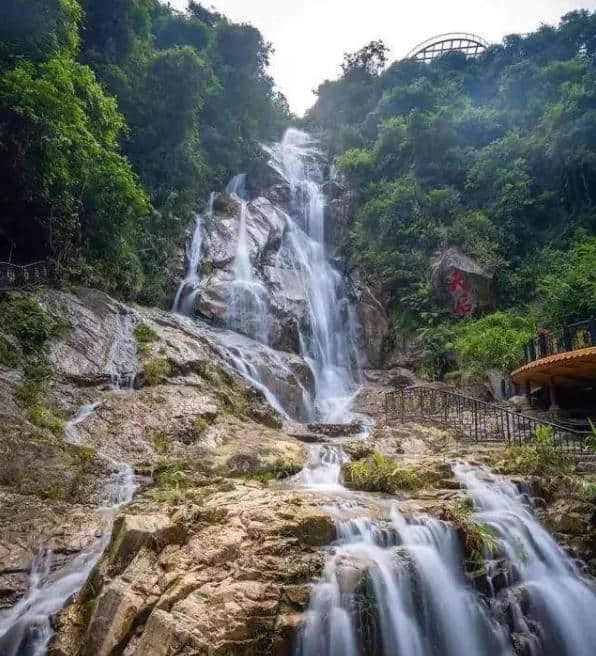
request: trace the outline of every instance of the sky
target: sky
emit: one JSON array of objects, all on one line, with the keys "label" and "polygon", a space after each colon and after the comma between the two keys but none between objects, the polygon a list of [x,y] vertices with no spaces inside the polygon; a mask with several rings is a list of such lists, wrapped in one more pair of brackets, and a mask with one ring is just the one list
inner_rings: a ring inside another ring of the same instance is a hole
[{"label": "sky", "polygon": [[[296,114],[301,115],[316,101],[313,92],[323,80],[338,78],[344,53],[357,50],[373,39],[382,39],[390,49],[390,61],[403,57],[418,43],[432,36],[449,32],[473,32],[492,42],[500,42],[506,34],[531,32],[542,24],[556,24],[562,15],[575,9],[596,9],[596,0],[424,0],[282,0],[203,0],[202,4],[208,8],[212,7],[236,22],[249,22],[259,29],[275,49],[269,71]],[[170,4],[179,9],[185,9],[188,0],[170,0]]]}]

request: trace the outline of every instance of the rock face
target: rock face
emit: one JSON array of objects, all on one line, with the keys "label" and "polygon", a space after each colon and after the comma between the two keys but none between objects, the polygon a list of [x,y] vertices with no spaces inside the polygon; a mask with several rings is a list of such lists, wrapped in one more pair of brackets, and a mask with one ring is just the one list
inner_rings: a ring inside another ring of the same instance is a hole
[{"label": "rock face", "polygon": [[487,272],[476,262],[456,249],[452,248],[440,253],[431,264],[431,281],[436,294],[451,310],[454,315],[463,317],[492,310],[495,306],[495,295],[493,275]]},{"label": "rock face", "polygon": [[[27,408],[17,401],[16,392],[25,379],[22,366],[0,368],[0,607],[11,606],[27,591],[32,564],[44,547],[53,550],[52,568],[58,569],[110,529],[103,512],[96,512],[97,507],[106,504],[115,463],[129,463],[140,473],[150,472],[158,463],[195,460],[205,471],[259,475],[271,471],[290,472],[300,468],[304,458],[303,444],[279,431],[281,419],[260,391],[234,372],[234,359],[253,363],[256,378],[260,368],[269,385],[298,414],[312,384],[310,369],[298,356],[278,354],[245,338],[157,310],[128,307],[97,291],[80,289],[73,294],[47,290],[36,296],[42,306],[69,326],[62,337],[49,343],[47,358],[52,373],[45,385],[44,400],[66,427],[63,435],[32,423]],[[138,325],[152,330],[152,341],[140,344],[134,334]],[[68,424],[85,405],[93,409],[81,424]],[[161,374],[149,376],[157,363]]]},{"label": "rock face", "polygon": [[188,487],[178,499],[174,495],[165,510],[148,495],[136,500],[117,521],[109,549],[75,603],[65,609],[58,620],[60,630],[50,652],[51,656],[109,656],[117,654],[144,656],[168,656],[181,653],[211,654],[290,653],[295,626],[309,598],[309,580],[321,570],[323,557],[318,548],[335,538],[335,524],[315,501],[298,497],[290,491],[262,489],[259,483],[228,480],[202,481],[201,487]]},{"label": "rock face", "polygon": [[[316,301],[309,292],[305,268],[312,267],[313,253],[308,250],[319,247],[300,231],[309,229],[305,224],[303,200],[283,177],[269,167],[269,174],[256,174],[256,182],[249,176],[247,181],[251,199],[243,203],[236,197],[221,193],[215,197],[212,214],[204,219],[204,235],[202,243],[199,291],[195,298],[194,310],[197,314],[220,326],[227,325],[238,331],[264,341],[275,350],[297,354],[304,352],[304,339],[313,333],[312,318],[313,305]],[[363,358],[361,364],[373,367],[381,366],[384,339],[388,331],[388,322],[383,306],[364,282],[355,275],[347,275],[345,263],[335,261],[335,278],[329,282],[335,287],[343,324],[350,327],[351,336]],[[324,203],[324,241],[328,254],[333,254],[343,240],[352,208],[350,191],[337,180],[323,178],[326,166],[319,160],[313,169],[321,172],[316,184],[321,184],[326,196]],[[244,271],[243,294],[249,290],[256,300],[242,311],[242,321],[238,322],[231,311],[234,291],[238,285],[238,265],[237,255],[241,232],[246,229],[246,255],[250,272]]]}]

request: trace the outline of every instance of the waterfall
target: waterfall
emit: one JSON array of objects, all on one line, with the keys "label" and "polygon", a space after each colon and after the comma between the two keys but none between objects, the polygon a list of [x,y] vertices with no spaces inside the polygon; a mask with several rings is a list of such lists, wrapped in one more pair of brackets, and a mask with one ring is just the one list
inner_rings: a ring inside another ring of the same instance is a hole
[{"label": "waterfall", "polygon": [[427,517],[417,518],[408,522],[394,507],[389,521],[374,520],[367,517],[338,521],[338,539],[333,554],[327,562],[322,579],[315,587],[296,649],[297,656],[358,656],[362,655],[405,656],[504,656],[509,653],[505,633],[465,585],[458,563],[461,559],[455,530],[443,522]]},{"label": "waterfall", "polygon": [[[527,497],[511,481],[486,471],[460,464],[453,468],[456,476],[468,491],[474,504],[475,517],[486,524],[498,536],[500,548],[505,556],[513,565],[519,579],[519,588],[527,592],[530,602],[530,617],[540,629],[532,638],[538,646],[538,653],[545,656],[593,656],[596,643],[596,589],[583,580],[573,563],[561,548],[535,518]],[[518,622],[524,622],[520,610]],[[527,626],[521,626],[517,629],[527,630]]]},{"label": "waterfall", "polygon": [[[512,656],[518,652],[534,656],[590,656],[596,644],[596,591],[593,585],[582,578],[572,561],[535,518],[527,498],[512,482],[483,469],[461,464],[454,467],[455,476],[466,489],[474,505],[473,519],[488,526],[498,539],[499,555],[512,565],[512,581],[492,599],[479,594],[464,578],[464,562],[457,531],[450,524],[424,515],[407,519],[398,510],[398,503],[380,499],[376,502],[389,508],[382,519],[378,513],[346,519],[345,514],[372,496],[347,491],[335,477],[341,446],[313,445],[308,465],[295,479],[296,483],[333,492],[337,485],[344,501],[334,505],[338,536],[321,578],[315,585],[304,621],[297,637],[295,656]],[[525,651],[514,650],[514,637]],[[508,609],[509,622],[504,621],[502,608]],[[522,612],[523,597],[528,599]]]},{"label": "waterfall", "polygon": [[253,267],[251,262],[247,228],[247,216],[249,212],[249,206],[248,201],[237,195],[237,192],[244,193],[244,181],[231,183],[227,187],[234,189],[233,194],[240,202],[239,226],[236,253],[234,261],[234,278],[231,284],[229,300],[226,316],[226,322],[229,328],[236,331],[249,336],[264,344],[268,344],[268,321],[267,290],[254,274]]},{"label": "waterfall", "polygon": [[200,276],[200,268],[204,230],[204,220],[211,217],[213,213],[213,206],[215,195],[216,194],[212,193],[204,216],[200,214],[196,214],[195,225],[190,246],[187,255],[187,268],[185,276],[178,288],[173,304],[172,311],[187,315],[191,315],[193,312],[195,299],[199,290]]},{"label": "waterfall", "polygon": [[302,354],[312,367],[315,380],[316,409],[323,420],[331,422],[343,422],[348,419],[351,400],[356,390],[357,368],[353,364],[358,362],[357,351],[353,338],[355,332],[352,326],[354,314],[348,311],[349,305],[342,276],[333,268],[326,256],[324,241],[325,198],[322,189],[323,175],[319,163],[321,156],[316,147],[316,142],[307,134],[295,129],[289,129],[280,142],[266,149],[270,157],[270,166],[289,184],[291,196],[290,212],[286,217],[286,227],[277,260],[284,258],[284,265],[294,271],[301,282],[307,302],[308,326],[299,325],[302,350]]}]

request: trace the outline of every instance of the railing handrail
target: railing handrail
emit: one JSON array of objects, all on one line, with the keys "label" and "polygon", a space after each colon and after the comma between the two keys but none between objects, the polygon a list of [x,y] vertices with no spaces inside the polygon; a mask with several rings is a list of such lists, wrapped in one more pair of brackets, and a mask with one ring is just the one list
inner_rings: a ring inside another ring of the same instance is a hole
[{"label": "railing handrail", "polygon": [[[596,319],[593,317],[566,324],[554,330],[535,335],[526,342],[524,349],[524,359],[527,364],[548,356],[575,351],[596,346]],[[582,339],[581,344],[576,341],[580,334]]]},{"label": "railing handrail", "polygon": [[[414,386],[407,388],[412,391],[432,389],[435,392],[463,399],[494,410],[497,409],[508,414],[524,420],[530,420],[560,430],[578,435],[584,437],[589,434],[588,432],[570,428],[550,421],[514,411],[496,404],[448,390],[443,390],[421,386]],[[386,395],[400,394],[404,389],[386,392]]]},{"label": "railing handrail", "polygon": [[54,271],[54,265],[51,260],[42,260],[22,265],[9,262],[0,261],[0,291],[4,292],[31,287],[47,282],[51,278]]},{"label": "railing handrail", "polygon": [[[557,446],[568,450],[583,452],[589,432],[561,425],[554,422],[521,413],[453,391],[428,387],[414,386],[385,392],[385,415],[387,420],[392,413],[403,421],[407,418],[422,417],[458,429],[475,441],[524,443],[538,426],[550,427]],[[394,401],[390,409],[390,398]]]}]

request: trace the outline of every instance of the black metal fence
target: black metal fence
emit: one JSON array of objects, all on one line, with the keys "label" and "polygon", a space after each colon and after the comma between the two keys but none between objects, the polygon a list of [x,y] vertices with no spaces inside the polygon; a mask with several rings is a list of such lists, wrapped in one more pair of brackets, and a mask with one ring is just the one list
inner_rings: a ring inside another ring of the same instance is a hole
[{"label": "black metal fence", "polygon": [[532,439],[536,429],[540,426],[548,428],[555,444],[565,451],[580,453],[585,452],[587,433],[569,428],[544,420],[514,412],[493,404],[452,392],[430,388],[416,387],[396,390],[385,394],[385,419],[396,419],[402,422],[417,420],[433,421],[455,429],[470,439],[477,442],[503,442],[520,445]]},{"label": "black metal fence", "polygon": [[527,363],[552,355],[581,349],[596,346],[596,319],[592,318],[586,320],[567,325],[557,331],[552,332],[544,331],[527,342],[525,349],[525,359]]},{"label": "black metal fence", "polygon": [[48,261],[41,261],[22,266],[0,261],[0,291],[5,291],[30,288],[43,284],[49,281],[52,276],[53,270],[52,264]]}]

